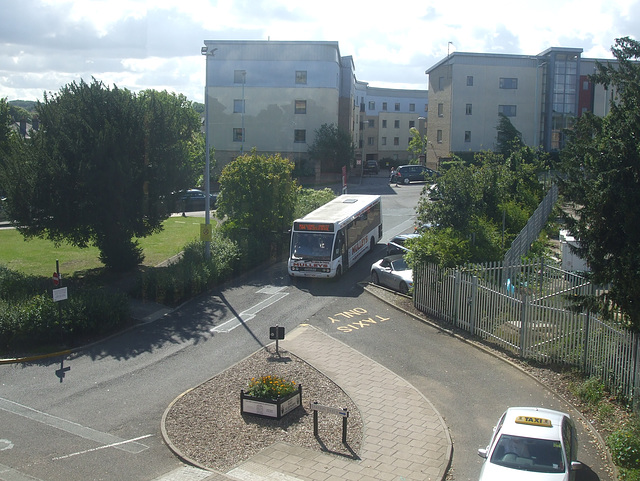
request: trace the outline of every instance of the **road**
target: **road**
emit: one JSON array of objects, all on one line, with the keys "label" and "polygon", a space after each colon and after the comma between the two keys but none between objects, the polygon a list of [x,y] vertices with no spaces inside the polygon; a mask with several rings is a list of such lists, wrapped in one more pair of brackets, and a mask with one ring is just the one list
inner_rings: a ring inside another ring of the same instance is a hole
[{"label": "road", "polygon": [[[268,328],[277,324],[289,331],[301,323],[309,322],[406,378],[434,404],[449,425],[454,443],[453,479],[458,480],[477,479],[481,461],[476,454],[477,447],[483,447],[499,414],[509,405],[526,404],[563,408],[563,403],[522,373],[499,360],[393,308],[365,292],[359,282],[367,279],[370,264],[384,254],[380,244],[338,282],[315,280],[289,281],[284,263],[256,271],[196,299],[159,320],[90,347],[73,356],[21,365],[0,366],[0,479],[5,481],[158,480],[183,465],[160,440],[160,416],[174,397],[217,374],[270,342]],[[415,204],[422,185],[390,187],[382,174],[376,178],[364,178],[361,185],[349,186],[349,192],[383,193],[385,239],[412,228]],[[344,315],[357,307],[387,317],[389,321],[361,329]],[[590,454],[580,459],[593,466]]]}]

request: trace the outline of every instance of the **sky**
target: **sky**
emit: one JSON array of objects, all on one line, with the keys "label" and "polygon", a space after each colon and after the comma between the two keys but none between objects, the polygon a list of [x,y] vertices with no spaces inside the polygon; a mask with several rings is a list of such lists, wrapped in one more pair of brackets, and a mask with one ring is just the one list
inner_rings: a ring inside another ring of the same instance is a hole
[{"label": "sky", "polygon": [[337,41],[342,56],[352,56],[357,79],[374,87],[427,89],[426,70],[454,51],[467,52],[535,55],[551,47],[577,47],[583,49],[583,58],[612,58],[611,48],[619,37],[640,38],[640,0],[547,0],[506,2],[494,0],[401,0],[399,5],[392,1],[336,0],[309,1],[268,0],[0,0],[0,97],[9,100],[43,100],[45,93],[56,93],[67,84],[95,78],[111,87],[115,85],[136,92],[146,89],[165,90],[185,95],[189,100],[203,102],[205,57],[199,52],[205,40],[266,40]]}]

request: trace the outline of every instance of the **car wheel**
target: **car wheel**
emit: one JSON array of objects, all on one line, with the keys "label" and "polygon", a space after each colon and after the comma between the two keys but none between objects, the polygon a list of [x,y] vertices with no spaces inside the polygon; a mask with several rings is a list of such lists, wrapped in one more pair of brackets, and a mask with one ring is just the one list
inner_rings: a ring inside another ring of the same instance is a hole
[{"label": "car wheel", "polygon": [[377,273],[378,272],[373,271],[371,274],[371,280],[373,284],[379,285],[379,277]]},{"label": "car wheel", "polygon": [[406,186],[407,185],[410,183],[410,179],[407,177],[406,176],[403,180],[403,182]]},{"label": "car wheel", "polygon": [[400,293],[405,295],[408,294],[409,290],[407,285],[405,282],[401,282],[399,286],[399,289]]}]

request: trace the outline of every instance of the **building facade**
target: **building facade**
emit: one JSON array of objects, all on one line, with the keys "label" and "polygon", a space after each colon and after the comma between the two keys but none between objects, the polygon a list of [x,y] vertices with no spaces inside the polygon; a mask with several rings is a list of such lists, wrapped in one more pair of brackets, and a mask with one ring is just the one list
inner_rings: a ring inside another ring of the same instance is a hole
[{"label": "building facade", "polygon": [[428,76],[430,115],[427,130],[428,141],[427,164],[433,168],[438,168],[440,160],[456,153],[494,150],[496,143],[499,114],[504,114],[521,134],[523,142],[529,146],[551,152],[560,150],[564,144],[563,130],[571,128],[578,117],[587,111],[602,116],[607,114],[609,107],[609,95],[602,86],[594,86],[587,77],[595,72],[596,59],[581,58],[582,48],[551,48],[535,56],[454,52],[425,72]]},{"label": "building facade", "polygon": [[[206,40],[202,53],[207,55],[205,96],[210,144],[215,150],[217,172],[236,157],[255,148],[258,153],[270,155],[278,153],[300,164],[308,160],[308,148],[314,141],[316,131],[324,124],[333,124],[350,133],[356,149],[356,159],[406,158],[410,125],[426,114],[427,91],[412,91],[372,88],[356,79],[354,62],[351,56],[341,56],[337,42],[304,41],[254,41]],[[379,127],[380,117],[384,117],[384,127]]]}]

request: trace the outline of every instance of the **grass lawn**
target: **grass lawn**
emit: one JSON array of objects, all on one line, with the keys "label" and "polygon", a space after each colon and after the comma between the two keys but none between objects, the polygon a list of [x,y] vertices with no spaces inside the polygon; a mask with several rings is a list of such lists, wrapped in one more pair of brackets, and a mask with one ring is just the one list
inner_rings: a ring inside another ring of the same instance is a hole
[{"label": "grass lawn", "polygon": [[[49,277],[55,270],[57,260],[59,261],[60,271],[63,276],[72,276],[75,272],[104,267],[98,257],[99,253],[97,248],[93,247],[82,249],[66,244],[55,247],[52,242],[40,239],[32,239],[27,241],[14,229],[1,229],[0,234],[0,264],[24,274]],[[163,231],[139,240],[140,245],[143,249],[145,257],[143,264],[147,266],[155,266],[180,252],[185,245],[194,240],[199,238],[200,224],[204,223],[204,217],[186,217],[176,216],[168,219],[163,223],[164,227]],[[216,222],[213,216],[211,222]]]}]

